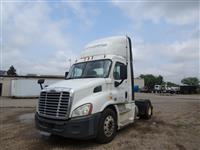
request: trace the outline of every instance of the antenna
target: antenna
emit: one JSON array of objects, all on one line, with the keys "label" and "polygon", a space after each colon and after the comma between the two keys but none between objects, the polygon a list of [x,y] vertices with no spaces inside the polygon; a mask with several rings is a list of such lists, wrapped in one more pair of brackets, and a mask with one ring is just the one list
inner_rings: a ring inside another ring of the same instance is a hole
[{"label": "antenna", "polygon": [[128,40],[127,42],[128,38],[127,33],[126,35],[126,64],[128,64],[128,53],[127,55],[128,51],[128,46],[127,48]]}]

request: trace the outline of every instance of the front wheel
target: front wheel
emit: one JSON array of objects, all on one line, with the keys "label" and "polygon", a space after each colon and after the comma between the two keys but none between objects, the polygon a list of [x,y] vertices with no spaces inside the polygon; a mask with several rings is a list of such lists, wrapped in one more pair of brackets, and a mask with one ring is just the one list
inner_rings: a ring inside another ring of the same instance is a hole
[{"label": "front wheel", "polygon": [[98,132],[96,140],[100,143],[107,143],[113,140],[116,135],[117,127],[117,120],[116,113],[111,109],[105,109],[102,114],[100,121],[99,129]]}]

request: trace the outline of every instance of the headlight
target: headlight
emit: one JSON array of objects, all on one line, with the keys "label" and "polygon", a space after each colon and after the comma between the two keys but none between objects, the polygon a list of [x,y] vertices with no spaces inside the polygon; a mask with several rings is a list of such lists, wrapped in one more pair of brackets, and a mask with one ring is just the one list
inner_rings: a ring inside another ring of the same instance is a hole
[{"label": "headlight", "polygon": [[84,116],[87,115],[91,114],[92,110],[92,104],[90,103],[86,104],[85,104],[81,106],[80,106],[73,111],[72,113],[72,117]]}]

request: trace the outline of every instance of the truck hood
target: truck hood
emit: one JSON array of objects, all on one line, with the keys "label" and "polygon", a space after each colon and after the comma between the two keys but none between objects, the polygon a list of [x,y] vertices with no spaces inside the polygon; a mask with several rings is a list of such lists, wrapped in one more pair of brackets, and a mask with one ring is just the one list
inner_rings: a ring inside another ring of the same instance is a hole
[{"label": "truck hood", "polygon": [[63,91],[71,89],[74,91],[77,91],[82,89],[89,88],[93,87],[97,85],[105,84],[105,79],[103,78],[84,78],[80,79],[74,79],[64,80],[56,83],[49,86],[44,89],[45,91],[48,90],[54,90]]}]

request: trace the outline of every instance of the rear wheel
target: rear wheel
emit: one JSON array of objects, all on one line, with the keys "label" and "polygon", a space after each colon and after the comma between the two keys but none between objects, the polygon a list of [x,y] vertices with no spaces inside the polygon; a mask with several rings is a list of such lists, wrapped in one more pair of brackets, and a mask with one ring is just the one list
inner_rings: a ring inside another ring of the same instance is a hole
[{"label": "rear wheel", "polygon": [[150,119],[152,116],[153,112],[153,108],[149,102],[147,101],[145,105],[145,114],[141,117],[145,119]]},{"label": "rear wheel", "polygon": [[111,109],[105,109],[102,114],[102,116],[100,120],[100,123],[98,132],[96,140],[100,143],[107,143],[111,141],[116,135],[117,127],[117,123],[116,119],[117,121],[116,113]]},{"label": "rear wheel", "polygon": [[150,119],[152,117],[153,113],[153,107],[150,100],[146,99],[138,99],[140,100],[136,100],[135,103],[138,109],[138,111],[137,116],[141,119]]}]

